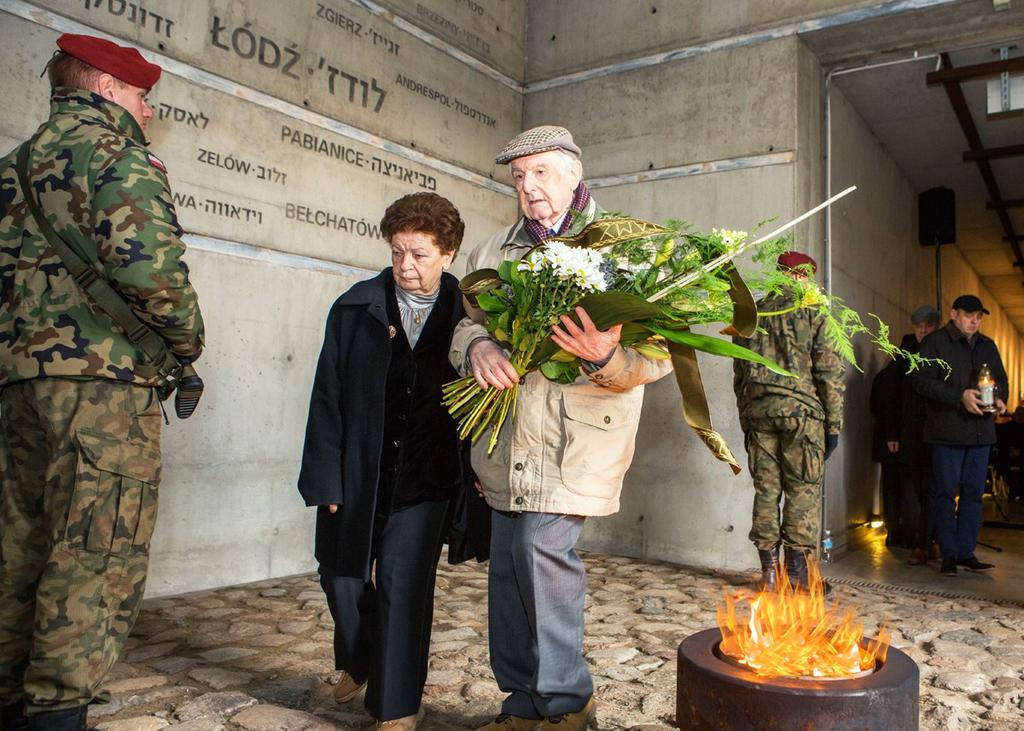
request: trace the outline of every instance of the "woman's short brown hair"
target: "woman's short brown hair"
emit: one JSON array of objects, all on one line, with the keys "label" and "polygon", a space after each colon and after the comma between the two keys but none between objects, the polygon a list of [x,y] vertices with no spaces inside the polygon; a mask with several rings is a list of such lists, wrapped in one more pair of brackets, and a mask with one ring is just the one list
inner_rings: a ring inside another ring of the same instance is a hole
[{"label": "woman's short brown hair", "polygon": [[465,226],[456,207],[446,198],[431,192],[422,192],[405,195],[389,205],[380,223],[381,233],[390,242],[396,233],[407,232],[419,232],[432,235],[437,246],[442,253],[456,253],[462,241]]},{"label": "woman's short brown hair", "polygon": [[95,81],[103,72],[71,55],[60,50],[50,61],[47,66],[47,70],[51,88],[68,87],[87,90],[91,88]]}]

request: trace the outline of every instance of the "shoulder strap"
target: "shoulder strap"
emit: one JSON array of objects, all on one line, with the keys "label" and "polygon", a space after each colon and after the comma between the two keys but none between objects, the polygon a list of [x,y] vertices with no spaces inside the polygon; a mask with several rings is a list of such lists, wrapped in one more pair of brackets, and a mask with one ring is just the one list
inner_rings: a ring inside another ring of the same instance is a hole
[{"label": "shoulder strap", "polygon": [[26,204],[43,236],[53,248],[70,272],[74,280],[100,309],[119,327],[124,331],[129,340],[141,350],[147,361],[165,379],[174,379],[180,369],[179,362],[159,335],[139,319],[119,294],[68,242],[53,229],[41,210],[28,180],[28,166],[30,150],[36,138],[32,138],[21,145],[17,153],[16,170]]}]

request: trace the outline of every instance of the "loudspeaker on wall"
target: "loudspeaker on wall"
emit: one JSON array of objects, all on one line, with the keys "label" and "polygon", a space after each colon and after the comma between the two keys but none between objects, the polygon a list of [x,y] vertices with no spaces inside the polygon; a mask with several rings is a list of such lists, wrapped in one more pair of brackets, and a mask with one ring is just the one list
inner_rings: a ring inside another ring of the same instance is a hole
[{"label": "loudspeaker on wall", "polygon": [[923,246],[929,246],[937,244],[951,244],[956,242],[955,191],[944,187],[936,187],[920,193],[918,199],[919,227],[919,243]]}]

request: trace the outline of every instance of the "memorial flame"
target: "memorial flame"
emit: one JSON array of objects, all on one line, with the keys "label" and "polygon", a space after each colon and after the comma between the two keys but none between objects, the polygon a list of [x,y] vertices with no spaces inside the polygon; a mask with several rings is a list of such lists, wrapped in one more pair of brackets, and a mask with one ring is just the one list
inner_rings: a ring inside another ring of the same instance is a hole
[{"label": "memorial flame", "polygon": [[809,590],[792,589],[781,566],[776,590],[763,590],[755,594],[748,592],[725,593],[724,604],[717,609],[717,620],[722,636],[720,653],[763,677],[848,678],[873,672],[878,662],[884,662],[891,635],[882,627],[876,639],[864,641],[862,623],[856,620],[852,609],[842,609],[837,601],[826,607],[818,563],[808,558]]}]

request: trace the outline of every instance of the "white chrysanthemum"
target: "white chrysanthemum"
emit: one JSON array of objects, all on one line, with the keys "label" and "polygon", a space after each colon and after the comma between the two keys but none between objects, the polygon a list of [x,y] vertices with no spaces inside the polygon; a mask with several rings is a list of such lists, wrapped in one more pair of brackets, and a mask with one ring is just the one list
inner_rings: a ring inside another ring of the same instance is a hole
[{"label": "white chrysanthemum", "polygon": [[583,289],[604,291],[606,285],[604,276],[600,269],[603,258],[599,252],[588,249],[568,246],[559,242],[550,242],[519,263],[519,270],[535,272],[541,269],[548,269],[561,279],[572,281]]},{"label": "white chrysanthemum", "polygon": [[744,242],[748,235],[746,231],[720,229],[712,228],[712,234],[720,237],[726,250],[729,251],[739,246]]}]

